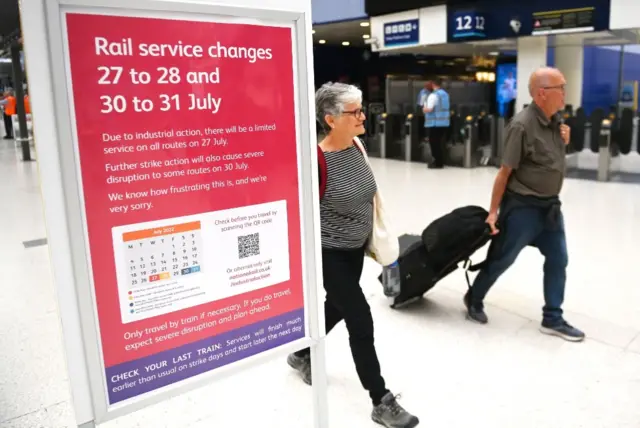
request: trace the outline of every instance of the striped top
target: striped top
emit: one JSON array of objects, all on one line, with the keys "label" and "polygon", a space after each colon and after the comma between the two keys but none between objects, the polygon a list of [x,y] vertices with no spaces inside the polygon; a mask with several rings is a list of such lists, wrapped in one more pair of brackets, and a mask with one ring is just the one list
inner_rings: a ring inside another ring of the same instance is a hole
[{"label": "striped top", "polygon": [[327,168],[327,182],[324,196],[320,202],[321,230],[322,247],[332,249],[355,249],[364,247],[371,234],[373,225],[373,199],[377,189],[375,178],[366,160],[358,147],[353,146],[339,151],[324,152]]}]

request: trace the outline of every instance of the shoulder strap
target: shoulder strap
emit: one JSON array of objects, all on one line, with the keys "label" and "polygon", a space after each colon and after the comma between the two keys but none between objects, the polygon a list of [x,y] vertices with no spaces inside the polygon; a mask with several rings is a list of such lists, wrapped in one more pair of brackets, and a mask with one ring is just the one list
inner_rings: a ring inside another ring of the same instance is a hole
[{"label": "shoulder strap", "polygon": [[367,158],[367,155],[366,150],[358,137],[355,137],[354,140],[354,145],[358,148],[365,158]]},{"label": "shoulder strap", "polygon": [[319,144],[317,147],[318,166],[319,180],[319,189],[320,199],[322,199],[324,195],[326,189],[327,177],[327,171],[326,160],[324,154]]}]

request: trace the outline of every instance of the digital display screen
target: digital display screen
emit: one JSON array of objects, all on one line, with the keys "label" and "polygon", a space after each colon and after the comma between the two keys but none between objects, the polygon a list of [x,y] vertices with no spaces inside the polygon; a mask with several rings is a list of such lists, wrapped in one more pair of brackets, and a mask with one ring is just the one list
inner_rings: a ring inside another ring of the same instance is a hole
[{"label": "digital display screen", "polygon": [[479,0],[458,5],[447,4],[447,39],[449,43],[457,43],[484,40],[494,40],[504,38],[514,38],[533,35],[576,33],[608,30],[610,5],[608,0],[542,0],[534,2],[518,2],[502,0]]},{"label": "digital display screen", "polygon": [[517,67],[516,63],[509,63],[505,64],[501,64],[497,66],[496,85],[496,98],[498,106],[498,114],[502,117],[506,116],[509,109],[509,103],[517,97]]}]

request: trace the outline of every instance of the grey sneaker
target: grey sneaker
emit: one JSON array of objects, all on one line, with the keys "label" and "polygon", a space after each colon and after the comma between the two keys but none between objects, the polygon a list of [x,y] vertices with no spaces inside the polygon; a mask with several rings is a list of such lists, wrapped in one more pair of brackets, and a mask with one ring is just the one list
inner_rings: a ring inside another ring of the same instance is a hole
[{"label": "grey sneaker", "polygon": [[585,338],[585,333],[578,329],[572,326],[568,323],[563,320],[561,322],[554,324],[550,324],[547,322],[543,321],[540,330],[543,333],[560,337],[568,341],[575,342],[582,342]]},{"label": "grey sneaker", "polygon": [[371,414],[371,417],[373,421],[388,428],[411,428],[415,427],[419,424],[419,420],[416,416],[412,415],[399,405],[396,399],[397,397],[391,393],[387,393],[382,399],[380,404],[374,408]]},{"label": "grey sneaker", "polygon": [[290,367],[294,368],[298,372],[302,379],[306,384],[311,385],[312,383],[310,354],[303,357],[299,357],[293,353],[288,356],[287,361]]}]

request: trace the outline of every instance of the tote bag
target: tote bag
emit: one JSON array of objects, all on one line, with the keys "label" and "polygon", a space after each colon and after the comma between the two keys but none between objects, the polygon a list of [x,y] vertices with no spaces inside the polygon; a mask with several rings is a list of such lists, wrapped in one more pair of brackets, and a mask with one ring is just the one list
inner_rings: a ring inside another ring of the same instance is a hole
[{"label": "tote bag", "polygon": [[[387,266],[397,261],[399,254],[399,240],[394,230],[388,213],[385,209],[384,202],[380,189],[378,189],[374,196],[373,203],[373,225],[372,232],[367,245],[367,252],[370,257],[383,266]],[[360,140],[356,137],[354,141],[356,145],[361,151],[368,165],[370,166],[369,160],[363,145]]]}]

